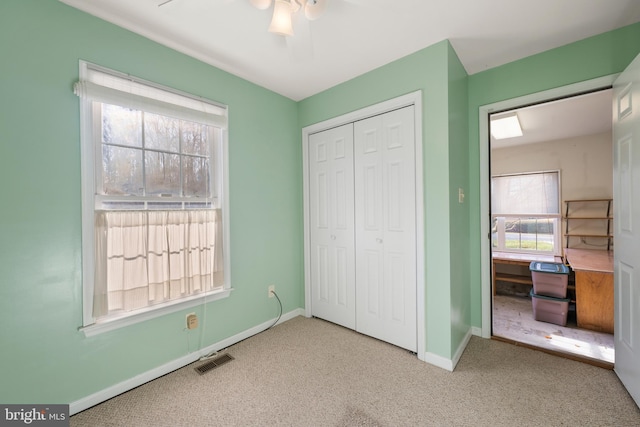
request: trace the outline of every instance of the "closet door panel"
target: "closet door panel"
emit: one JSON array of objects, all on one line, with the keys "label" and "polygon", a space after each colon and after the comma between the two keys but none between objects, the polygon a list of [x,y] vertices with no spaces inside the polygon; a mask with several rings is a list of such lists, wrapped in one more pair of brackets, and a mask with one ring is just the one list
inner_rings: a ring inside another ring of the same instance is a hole
[{"label": "closet door panel", "polygon": [[413,351],[417,350],[416,252],[415,197],[415,145],[413,107],[408,107],[357,122],[354,126],[356,246],[356,323],[358,331]]},{"label": "closet door panel", "polygon": [[355,267],[353,191],[353,125],[346,125],[341,127],[311,135],[309,139],[309,162],[310,240],[311,258],[311,306],[312,315],[350,328],[355,329]]}]

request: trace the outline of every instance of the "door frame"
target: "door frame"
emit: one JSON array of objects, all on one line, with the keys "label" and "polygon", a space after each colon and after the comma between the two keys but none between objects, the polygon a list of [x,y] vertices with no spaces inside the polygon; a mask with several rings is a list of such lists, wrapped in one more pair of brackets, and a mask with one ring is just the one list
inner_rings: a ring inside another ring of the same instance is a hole
[{"label": "door frame", "polygon": [[414,106],[415,167],[416,187],[415,191],[416,205],[416,273],[417,355],[420,360],[425,360],[425,344],[426,340],[425,331],[425,277],[424,262],[424,216],[423,161],[422,102],[422,91],[418,90],[407,94],[304,127],[302,131],[303,179],[304,235],[304,271],[305,293],[305,317],[311,317],[310,243],[309,210],[309,161],[308,154],[309,135],[408,106]]},{"label": "door frame", "polygon": [[479,129],[480,197],[480,228],[481,244],[480,248],[481,264],[481,302],[482,324],[481,333],[483,338],[490,338],[492,334],[492,305],[491,272],[490,227],[491,222],[490,213],[490,170],[489,147],[489,115],[495,112],[513,109],[527,105],[548,102],[553,100],[577,95],[583,93],[611,87],[619,73],[601,77],[518,97],[485,105],[479,107]]}]

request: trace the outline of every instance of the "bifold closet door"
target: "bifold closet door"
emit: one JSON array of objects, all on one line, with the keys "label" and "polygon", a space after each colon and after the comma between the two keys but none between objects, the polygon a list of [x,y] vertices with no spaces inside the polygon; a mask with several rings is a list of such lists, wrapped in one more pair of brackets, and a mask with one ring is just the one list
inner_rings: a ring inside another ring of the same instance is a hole
[{"label": "bifold closet door", "polygon": [[356,331],[413,351],[417,351],[417,307],[416,248],[415,163],[414,106],[410,106],[354,123],[356,268]]},{"label": "bifold closet door", "polygon": [[356,330],[355,315],[355,269],[354,220],[353,125],[349,124],[314,134],[309,137],[309,187],[311,297],[312,315]]}]

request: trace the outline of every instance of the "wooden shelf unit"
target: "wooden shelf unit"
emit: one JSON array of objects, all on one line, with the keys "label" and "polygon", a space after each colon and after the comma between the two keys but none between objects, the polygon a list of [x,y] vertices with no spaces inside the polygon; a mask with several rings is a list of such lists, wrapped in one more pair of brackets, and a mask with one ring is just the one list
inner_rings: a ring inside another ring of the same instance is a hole
[{"label": "wooden shelf unit", "polygon": [[[612,232],[612,223],[613,218],[612,211],[612,199],[579,199],[575,200],[565,200],[564,202],[566,205],[564,218],[566,227],[564,235],[566,240],[565,248],[570,248],[570,237],[580,237],[599,238],[607,240],[607,251],[611,250],[613,237]],[[579,233],[571,232],[570,225],[570,220],[573,222],[577,221],[602,220],[606,222],[606,233]],[[572,203],[585,205],[590,204],[602,204],[606,203],[606,214],[601,216],[570,216],[570,206]]]}]

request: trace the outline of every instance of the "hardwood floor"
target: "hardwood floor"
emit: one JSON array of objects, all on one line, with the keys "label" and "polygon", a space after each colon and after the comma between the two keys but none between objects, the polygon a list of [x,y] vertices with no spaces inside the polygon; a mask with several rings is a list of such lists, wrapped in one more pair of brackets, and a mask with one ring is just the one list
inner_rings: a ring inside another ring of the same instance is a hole
[{"label": "hardwood floor", "polygon": [[517,296],[495,295],[493,299],[493,334],[496,338],[563,355],[575,359],[593,363],[599,366],[612,368],[614,361],[614,340],[612,334],[598,332],[577,328],[575,311],[570,311],[566,327],[534,320],[531,300],[529,297]]}]

